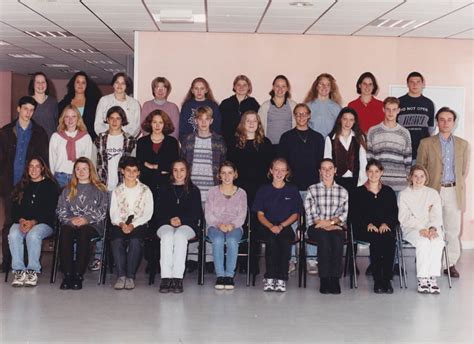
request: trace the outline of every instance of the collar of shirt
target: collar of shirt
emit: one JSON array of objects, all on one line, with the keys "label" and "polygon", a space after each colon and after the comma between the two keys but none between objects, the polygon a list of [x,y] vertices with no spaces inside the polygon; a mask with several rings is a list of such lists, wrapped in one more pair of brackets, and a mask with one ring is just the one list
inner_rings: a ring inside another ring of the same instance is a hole
[{"label": "collar of shirt", "polygon": [[445,139],[441,134],[439,136],[441,143],[451,143],[453,139],[453,135],[451,133],[448,138],[449,139]]},{"label": "collar of shirt", "polygon": [[20,133],[21,130],[21,133],[26,133],[24,132],[32,130],[32,122],[30,121],[26,129],[23,129],[20,124],[19,121],[20,120],[17,120],[16,125],[17,133]]}]

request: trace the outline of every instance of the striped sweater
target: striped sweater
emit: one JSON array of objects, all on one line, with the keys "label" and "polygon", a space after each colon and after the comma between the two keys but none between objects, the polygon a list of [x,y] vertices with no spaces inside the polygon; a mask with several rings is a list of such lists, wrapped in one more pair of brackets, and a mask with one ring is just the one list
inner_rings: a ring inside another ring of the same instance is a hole
[{"label": "striped sweater", "polygon": [[375,158],[383,164],[384,168],[384,173],[382,179],[383,183],[391,187],[393,190],[398,192],[407,187],[407,177],[411,168],[412,156],[411,140],[409,131],[398,124],[393,128],[386,127],[383,122],[370,128],[367,135],[367,159]]}]

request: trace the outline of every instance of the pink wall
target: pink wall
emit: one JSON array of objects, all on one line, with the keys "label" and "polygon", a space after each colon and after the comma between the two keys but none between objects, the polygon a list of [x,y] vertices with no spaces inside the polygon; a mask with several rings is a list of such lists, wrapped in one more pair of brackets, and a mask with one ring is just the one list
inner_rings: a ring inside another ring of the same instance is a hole
[{"label": "pink wall", "polygon": [[[329,72],[336,78],[345,103],[356,98],[355,83],[359,75],[365,71],[371,71],[376,75],[380,88],[378,97],[382,99],[388,95],[389,85],[404,84],[406,76],[410,71],[417,70],[424,75],[429,86],[460,86],[466,88],[465,123],[464,133],[474,132],[474,90],[473,86],[474,64],[474,42],[469,40],[425,39],[367,37],[318,36],[254,34],[161,33],[149,32],[137,32],[135,43],[135,95],[141,103],[151,98],[150,82],[155,76],[164,75],[171,81],[173,89],[169,99],[180,105],[192,79],[201,75],[208,80],[215,95],[219,101],[232,94],[232,80],[238,74],[246,74],[253,81],[254,95],[260,103],[267,99],[273,78],[278,74],[285,74],[291,82],[293,98],[297,101],[302,101],[315,77],[322,72]],[[467,210],[464,215],[464,226],[463,240],[474,245],[474,171],[468,179]],[[474,139],[471,135],[468,139],[474,146]],[[471,172],[474,163],[471,158]],[[368,52],[362,55],[362,49]]]}]

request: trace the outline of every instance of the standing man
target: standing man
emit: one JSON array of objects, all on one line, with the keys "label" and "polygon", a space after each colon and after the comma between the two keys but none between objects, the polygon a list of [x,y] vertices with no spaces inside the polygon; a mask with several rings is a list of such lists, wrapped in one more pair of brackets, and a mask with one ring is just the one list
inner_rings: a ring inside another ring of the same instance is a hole
[{"label": "standing man", "polygon": [[407,179],[412,163],[412,145],[409,131],[396,122],[397,116],[400,111],[400,103],[398,99],[394,97],[387,97],[384,101],[384,113],[385,117],[383,122],[370,128],[367,135],[367,160],[376,159],[381,162],[384,167],[384,174],[381,181],[392,188],[397,194],[407,187]]},{"label": "standing man", "polygon": [[[452,134],[457,116],[455,112],[448,107],[442,107],[435,115],[439,130],[439,134],[423,139],[420,143],[418,150],[417,161],[429,171],[430,175],[428,186],[432,187],[440,192],[442,202],[443,220],[444,230],[446,234],[449,245],[449,249],[450,273],[452,277],[460,277],[459,273],[454,266],[460,258],[461,249],[459,236],[461,228],[461,214],[465,200],[465,187],[464,180],[468,172],[470,148],[468,142]],[[443,272],[447,274],[447,268]]]},{"label": "standing man", "polygon": [[31,119],[37,105],[35,99],[29,96],[24,96],[19,100],[17,109],[18,115],[17,119],[0,129],[0,196],[3,200],[4,208],[4,225],[2,231],[2,248],[3,262],[1,267],[3,272],[7,271],[10,267],[11,263],[11,256],[8,244],[8,236],[11,225],[11,212],[12,208],[11,193],[14,187],[20,180],[25,170],[25,165],[28,160],[34,156],[40,156],[48,165],[48,137],[44,129]]},{"label": "standing man", "polygon": [[[301,103],[295,106],[293,112],[296,122],[296,127],[286,132],[281,136],[278,148],[278,156],[282,157],[288,162],[291,172],[291,182],[297,186],[303,200],[305,199],[308,187],[319,182],[319,178],[318,169],[324,154],[324,139],[322,135],[308,126],[311,116],[311,111],[308,105]],[[307,260],[308,266],[308,274],[317,274],[317,265],[315,257]],[[308,246],[307,252],[308,256],[316,256],[316,246]],[[296,263],[293,259],[290,263],[290,273],[296,268]],[[294,256],[294,251],[291,255]]]},{"label": "standing man", "polygon": [[407,78],[408,93],[400,98],[400,112],[396,121],[405,128],[409,130],[412,143],[412,158],[414,162],[417,157],[417,152],[420,141],[424,138],[429,137],[434,130],[434,103],[422,94],[425,85],[423,76],[418,72],[411,72]]}]

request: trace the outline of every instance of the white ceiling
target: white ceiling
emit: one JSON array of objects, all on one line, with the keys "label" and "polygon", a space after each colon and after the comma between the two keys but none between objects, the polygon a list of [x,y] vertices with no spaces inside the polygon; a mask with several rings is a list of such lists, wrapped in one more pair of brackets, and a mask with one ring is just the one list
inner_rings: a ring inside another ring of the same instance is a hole
[{"label": "white ceiling", "polygon": [[[0,70],[26,74],[42,70],[51,78],[68,79],[76,70],[84,70],[100,83],[108,83],[115,72],[128,70],[132,71],[134,39],[134,31],[220,32],[275,33],[314,35],[337,35],[446,38],[474,40],[474,0],[306,0],[311,6],[302,7],[290,6],[295,0],[0,0]],[[155,22],[152,15],[159,15],[161,10],[189,10],[194,15],[203,15],[208,19],[201,23],[169,23]],[[57,38],[49,37],[33,37],[24,31],[38,31],[69,32],[74,36]],[[16,58],[7,54],[36,54],[43,58]],[[95,52],[79,53],[66,52],[60,49],[90,49]],[[42,66],[46,64],[64,64],[68,66],[56,68]],[[381,27],[374,26],[374,23],[386,23]]]}]

